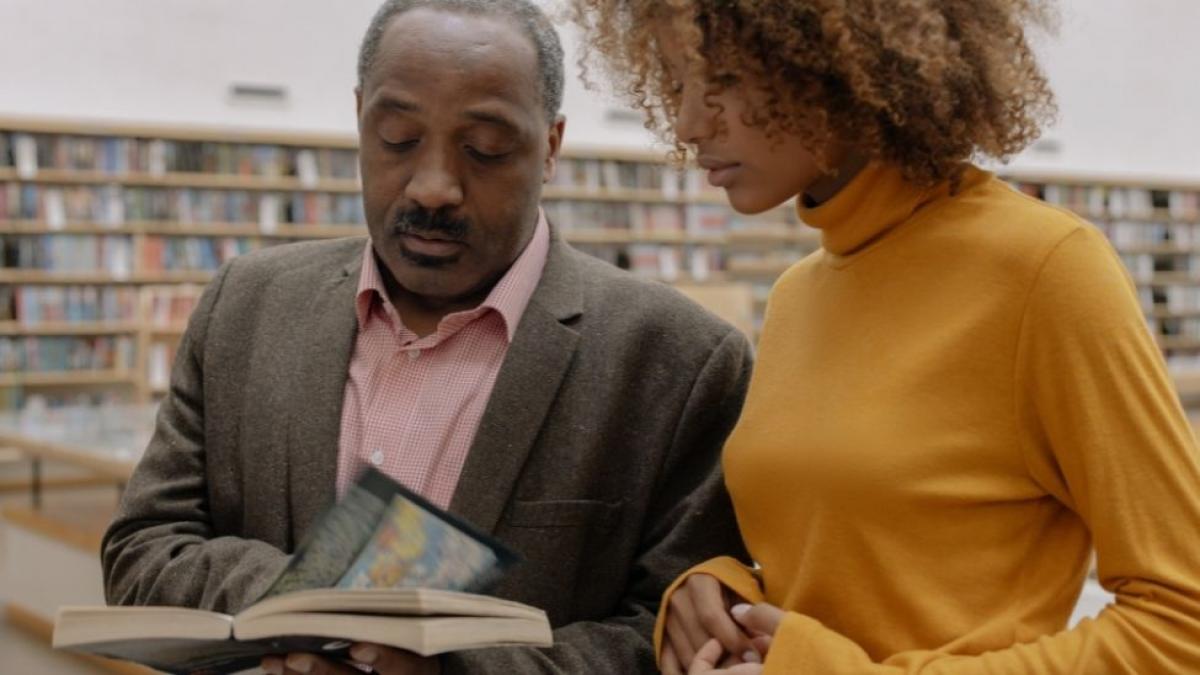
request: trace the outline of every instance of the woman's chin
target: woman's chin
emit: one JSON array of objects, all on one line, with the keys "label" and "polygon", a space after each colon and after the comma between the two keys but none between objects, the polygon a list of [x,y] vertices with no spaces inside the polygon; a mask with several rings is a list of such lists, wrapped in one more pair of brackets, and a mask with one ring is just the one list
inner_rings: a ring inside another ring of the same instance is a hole
[{"label": "woman's chin", "polygon": [[730,205],[737,212],[744,215],[758,215],[778,207],[795,195],[780,196],[767,194],[760,191],[747,189],[735,185],[726,188],[726,195]]}]

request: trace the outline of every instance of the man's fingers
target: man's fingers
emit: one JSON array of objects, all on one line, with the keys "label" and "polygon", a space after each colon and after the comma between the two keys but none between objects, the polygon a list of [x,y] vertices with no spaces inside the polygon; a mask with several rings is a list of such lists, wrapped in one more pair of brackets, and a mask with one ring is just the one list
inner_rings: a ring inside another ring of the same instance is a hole
[{"label": "man's fingers", "polygon": [[348,666],[330,661],[312,654],[299,653],[288,655],[284,661],[286,675],[361,675],[360,672]]},{"label": "man's fingers", "polygon": [[724,652],[719,641],[714,638],[705,643],[695,656],[688,671],[688,675],[697,675],[716,670],[717,664],[721,659]]},{"label": "man's fingers", "polygon": [[[698,651],[703,644],[711,637],[701,624],[691,592],[691,578],[684,585],[673,593],[670,600],[670,611],[679,622],[680,626],[686,633],[691,651]],[[683,659],[685,654],[678,655]]]},{"label": "man's fingers", "polygon": [[716,637],[726,652],[740,656],[750,648],[750,644],[745,634],[728,612],[722,586],[716,578],[708,575],[695,575],[689,579],[690,599],[699,622],[709,637]]},{"label": "man's fingers", "polygon": [[666,621],[666,631],[681,667],[686,667],[693,659],[696,649],[704,643],[699,643],[696,648],[692,647],[690,638],[684,629],[680,620],[674,612],[669,612]]},{"label": "man's fingers", "polygon": [[661,670],[664,675],[685,675],[679,660],[669,640],[664,643],[661,661]]},{"label": "man's fingers", "polygon": [[416,675],[431,670],[426,659],[410,652],[374,644],[366,643],[359,643],[351,647],[350,656],[354,661],[369,666],[375,671],[381,673],[412,673]]}]

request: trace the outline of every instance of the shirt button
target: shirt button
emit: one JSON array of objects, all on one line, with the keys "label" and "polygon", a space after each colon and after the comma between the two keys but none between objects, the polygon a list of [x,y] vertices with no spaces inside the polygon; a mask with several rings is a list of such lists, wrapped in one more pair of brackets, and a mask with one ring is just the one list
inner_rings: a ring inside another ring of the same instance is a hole
[{"label": "shirt button", "polygon": [[408,357],[410,361],[415,361],[421,354],[420,350],[410,350],[406,352]]},{"label": "shirt button", "polygon": [[370,461],[374,466],[378,467],[382,465],[384,458],[383,452],[379,449],[375,449],[372,453],[370,457]]}]

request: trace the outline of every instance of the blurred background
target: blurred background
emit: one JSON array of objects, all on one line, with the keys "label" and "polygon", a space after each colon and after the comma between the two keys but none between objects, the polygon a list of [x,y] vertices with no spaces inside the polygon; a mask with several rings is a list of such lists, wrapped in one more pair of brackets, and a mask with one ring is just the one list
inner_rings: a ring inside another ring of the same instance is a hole
[{"label": "blurred background", "polygon": [[[0,624],[0,673],[145,672],[56,655],[45,644],[57,605],[99,603],[99,535],[148,435],[155,404],[164,395],[174,350],[198,293],[217,266],[237,254],[282,242],[363,234],[358,196],[353,89],[358,46],[377,0],[0,0],[0,322],[0,598],[7,620]],[[1017,189],[1080,212],[1107,232],[1135,280],[1144,311],[1189,411],[1200,402],[1200,291],[1200,53],[1190,41],[1200,29],[1200,4],[1192,0],[1061,0],[1058,35],[1033,34],[1060,104],[1060,119],[1039,142],[1005,166],[992,166]],[[675,172],[636,113],[578,82],[576,33],[563,27],[568,63],[566,160],[546,195],[546,211],[574,245],[637,274],[675,285],[756,338],[770,284],[788,266],[820,244],[788,206],[752,219],[733,214],[696,171]],[[1097,612],[1107,597],[1092,583],[1084,595],[1079,615]]]}]

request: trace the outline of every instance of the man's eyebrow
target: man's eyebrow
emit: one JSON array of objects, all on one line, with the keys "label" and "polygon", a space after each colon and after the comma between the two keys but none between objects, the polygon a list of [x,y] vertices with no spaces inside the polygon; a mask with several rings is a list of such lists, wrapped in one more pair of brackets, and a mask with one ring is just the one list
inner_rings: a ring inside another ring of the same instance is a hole
[{"label": "man's eyebrow", "polygon": [[501,127],[510,132],[515,134],[520,132],[521,128],[518,124],[505,115],[485,110],[469,110],[464,112],[464,116],[471,120]]},{"label": "man's eyebrow", "polygon": [[400,112],[408,112],[413,113],[421,111],[421,107],[417,103],[410,100],[384,94],[378,100],[376,105],[385,109]]}]

